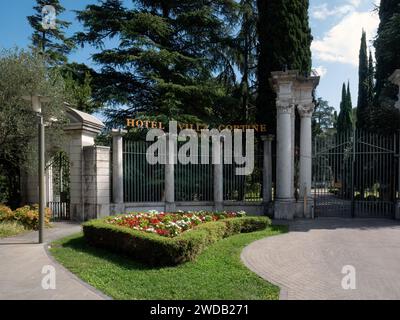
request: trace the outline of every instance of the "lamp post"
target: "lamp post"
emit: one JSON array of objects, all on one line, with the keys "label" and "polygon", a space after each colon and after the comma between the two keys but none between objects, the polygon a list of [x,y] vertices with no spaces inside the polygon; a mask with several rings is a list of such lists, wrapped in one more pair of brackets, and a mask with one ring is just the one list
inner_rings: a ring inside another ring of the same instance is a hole
[{"label": "lamp post", "polygon": [[45,207],[46,206],[45,199],[45,127],[44,120],[42,112],[42,102],[48,102],[48,99],[42,96],[38,95],[31,95],[33,96],[23,97],[24,100],[31,102],[32,111],[37,115],[38,119],[38,136],[39,158],[38,172],[39,182],[39,242],[40,244],[44,243],[44,235]]}]

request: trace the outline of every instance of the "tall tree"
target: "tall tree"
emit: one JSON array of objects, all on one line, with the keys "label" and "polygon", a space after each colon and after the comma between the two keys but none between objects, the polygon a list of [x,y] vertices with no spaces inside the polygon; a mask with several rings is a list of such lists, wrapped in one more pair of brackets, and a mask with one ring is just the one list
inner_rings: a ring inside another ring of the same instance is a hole
[{"label": "tall tree", "polygon": [[357,111],[357,128],[364,129],[368,127],[369,105],[369,88],[368,84],[369,76],[369,69],[367,47],[366,33],[363,29],[362,35],[359,56],[359,79]]},{"label": "tall tree", "polygon": [[321,99],[323,98],[318,98],[314,114],[313,115],[313,134],[316,135],[322,134],[326,132],[330,129],[333,129],[335,124],[335,110],[333,106],[330,106],[328,101]]},{"label": "tall tree", "polygon": [[390,105],[392,106],[396,99],[397,87],[389,82],[388,79],[395,70],[400,68],[400,36],[399,32],[400,26],[400,0],[381,0],[379,11],[380,20],[380,24],[377,37],[374,44],[376,49],[376,94],[375,101],[377,106],[386,108]]},{"label": "tall tree", "polygon": [[368,78],[367,82],[368,90],[368,105],[370,110],[372,110],[374,101],[374,97],[375,83],[374,79],[375,75],[375,70],[372,52],[370,50],[369,54],[368,73]]},{"label": "tall tree", "polygon": [[[58,18],[66,9],[61,5],[59,0],[36,0],[36,5],[34,6],[35,14],[27,17],[30,24],[33,29],[33,33],[31,39],[33,49],[44,52],[51,64],[62,64],[67,62],[67,57],[68,55],[74,47],[73,41],[64,34],[71,23]],[[42,25],[43,17],[42,10],[47,5],[53,6],[56,12],[56,27],[53,29],[44,29]]]},{"label": "tall tree", "polygon": [[351,98],[349,95],[350,90],[349,89],[349,85],[347,89],[345,83],[343,83],[342,92],[342,97],[340,107],[340,111],[337,122],[337,130],[339,133],[342,132],[347,132],[353,129],[352,110],[351,102]]},{"label": "tall tree", "polygon": [[258,23],[259,45],[258,82],[258,96],[257,101],[258,121],[267,123],[272,133],[276,131],[276,111],[275,94],[269,80],[271,76],[271,72],[282,70],[285,66],[290,69],[297,69],[302,73],[310,73],[312,64],[310,47],[312,40],[311,30],[309,26],[309,18],[308,14],[309,0],[257,0],[259,16]]},{"label": "tall tree", "polygon": [[[178,120],[195,121],[194,116],[210,122],[217,121],[225,107],[226,88],[219,83],[215,75],[222,71],[225,44],[230,41],[229,17],[236,4],[234,0],[219,0],[211,2],[185,0],[181,1],[167,0],[135,0],[128,9],[121,0],[104,0],[95,5],[88,5],[85,10],[78,13],[78,19],[84,24],[85,32],[77,33],[76,38],[79,43],[93,45],[99,50],[92,58],[101,67],[100,80],[103,85],[95,94],[97,99],[120,108],[109,110],[108,115],[113,123],[124,124],[126,116],[139,116],[144,113],[148,116],[154,116],[163,121],[174,118]],[[115,48],[104,49],[104,42],[112,37],[117,44]]]}]

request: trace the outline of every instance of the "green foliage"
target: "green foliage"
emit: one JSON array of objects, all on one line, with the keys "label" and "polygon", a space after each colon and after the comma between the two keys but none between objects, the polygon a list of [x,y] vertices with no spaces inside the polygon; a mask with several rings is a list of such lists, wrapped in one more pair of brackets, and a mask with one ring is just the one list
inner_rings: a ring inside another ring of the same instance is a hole
[{"label": "green foliage", "polygon": [[44,53],[47,61],[51,64],[54,65],[62,64],[67,62],[67,56],[74,47],[73,41],[65,36],[65,30],[69,27],[71,23],[58,19],[56,21],[57,28],[55,29],[44,30],[42,26],[42,8],[47,5],[52,5],[56,10],[57,18],[65,11],[59,0],[36,0],[36,6],[34,7],[35,13],[34,15],[27,17],[30,25],[33,29],[33,33],[31,38],[33,50],[39,51]]},{"label": "green foliage", "polygon": [[319,135],[325,133],[328,129],[333,129],[335,125],[335,111],[334,107],[330,106],[328,101],[321,99],[323,98],[318,98],[316,105],[315,111],[313,115],[313,135]]},{"label": "green foliage", "polygon": [[[27,229],[32,230],[38,230],[39,224],[39,209],[38,205],[30,206],[26,206],[19,208],[14,211],[4,205],[0,205],[0,223],[8,222],[9,223],[18,223],[23,226]],[[50,226],[51,210],[47,208],[45,211],[45,224],[47,227]]]},{"label": "green foliage", "polygon": [[276,111],[275,94],[269,80],[273,71],[281,71],[286,67],[289,69],[296,69],[303,73],[310,74],[312,62],[310,45],[311,47],[312,38],[308,15],[309,1],[305,0],[294,1],[292,0],[257,0],[259,16],[258,28],[259,40],[259,52],[258,75],[257,120],[268,125],[272,133],[275,133],[276,123]]},{"label": "green foliage", "polygon": [[350,87],[349,83],[346,90],[346,85],[347,84],[343,83],[342,92],[342,98],[340,106],[340,112],[337,121],[337,131],[340,132],[347,132],[353,130],[353,112]]},{"label": "green foliage", "polygon": [[51,247],[51,253],[57,260],[83,280],[116,300],[236,300],[279,300],[279,288],[265,281],[244,266],[240,258],[243,249],[255,241],[287,232],[287,228],[273,226],[263,231],[237,235],[216,243],[206,250],[194,261],[174,267],[159,268],[159,267],[152,268],[134,261],[127,257],[89,246],[80,234],[53,243]]},{"label": "green foliage", "polygon": [[[400,117],[399,111],[393,108],[396,101],[399,88],[388,80],[395,70],[400,68],[400,0],[382,0],[381,3],[379,13],[381,20],[377,37],[374,44],[376,49],[376,81],[374,105],[374,109],[371,114],[370,124],[375,128],[374,130],[389,132],[392,132],[400,129],[400,122],[398,121]],[[383,122],[384,119],[389,122]]]},{"label": "green foliage", "polygon": [[[59,72],[55,69],[49,70],[46,66],[45,60],[39,55],[21,50],[11,50],[0,52],[0,132],[0,174],[7,185],[5,193],[13,206],[18,204],[18,192],[20,185],[19,175],[21,170],[29,170],[37,167],[37,141],[37,118],[31,109],[30,103],[22,97],[37,94],[48,97],[51,101],[43,104],[43,113],[45,122],[49,124],[46,129],[46,135],[47,145],[56,148],[63,144],[63,133],[62,126],[65,122],[64,110],[63,106],[65,99],[64,82]],[[47,149],[48,158],[52,154],[53,150]],[[57,122],[49,120],[57,118]]]},{"label": "green foliage", "polygon": [[17,222],[0,222],[0,239],[4,238],[18,235],[26,231],[26,230],[24,227],[24,226]]},{"label": "green foliage", "polygon": [[243,232],[252,232],[264,229],[271,224],[269,218],[255,217],[245,217],[225,220],[207,223],[199,226],[189,232],[186,232],[174,238],[167,238],[123,227],[107,224],[104,219],[87,222],[82,226],[86,241],[93,246],[108,249],[113,252],[126,254],[134,259],[150,265],[164,266],[177,265],[193,260],[208,246],[224,238]]},{"label": "green foliage", "polygon": [[359,59],[359,88],[358,93],[357,116],[357,128],[364,129],[368,127],[368,117],[370,110],[369,100],[370,96],[369,79],[370,81],[369,75],[370,77],[369,63],[367,49],[366,33],[363,29],[360,48]]},{"label": "green foliage", "polygon": [[[94,61],[103,68],[96,81],[102,84],[95,93],[96,100],[114,106],[107,110],[106,114],[114,125],[123,125],[127,116],[132,117],[144,113],[148,116],[164,115],[170,119],[180,120],[187,115],[193,115],[205,121],[216,122],[219,116],[218,110],[224,110],[225,97],[229,94],[227,88],[222,85],[215,76],[222,69],[221,65],[224,60],[225,40],[229,38],[230,31],[226,17],[231,16],[236,3],[231,0],[215,1],[207,3],[196,1],[135,1],[130,8],[124,7],[123,2],[116,0],[105,0],[96,5],[88,5],[85,10],[78,13],[78,19],[84,24],[85,32],[79,32],[75,37],[76,41],[83,45],[89,44],[98,48],[98,52],[93,57]],[[103,49],[104,41],[111,38],[118,42],[115,48]]]}]

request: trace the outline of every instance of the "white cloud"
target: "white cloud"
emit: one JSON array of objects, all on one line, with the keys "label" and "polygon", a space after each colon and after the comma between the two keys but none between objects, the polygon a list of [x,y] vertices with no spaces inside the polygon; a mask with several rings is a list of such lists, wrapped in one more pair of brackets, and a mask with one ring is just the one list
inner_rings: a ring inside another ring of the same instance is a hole
[{"label": "white cloud", "polygon": [[371,45],[370,41],[375,37],[377,29],[379,25],[379,18],[377,14],[373,12],[358,12],[354,11],[346,15],[338,24],[333,27],[320,39],[315,39],[312,44],[312,49],[314,58],[327,62],[338,62],[358,66],[358,61],[359,51],[362,29],[366,30],[368,45]]},{"label": "white cloud", "polygon": [[328,70],[326,67],[322,66],[319,66],[313,69],[318,73],[318,74],[321,78],[325,78],[323,77],[327,74]]},{"label": "white cloud", "polygon": [[337,6],[332,8],[329,8],[327,3],[326,3],[313,7],[311,11],[311,16],[316,19],[319,20],[325,20],[330,17],[335,16],[342,16],[351,12],[355,10],[355,7],[351,4],[346,4],[341,6]]}]

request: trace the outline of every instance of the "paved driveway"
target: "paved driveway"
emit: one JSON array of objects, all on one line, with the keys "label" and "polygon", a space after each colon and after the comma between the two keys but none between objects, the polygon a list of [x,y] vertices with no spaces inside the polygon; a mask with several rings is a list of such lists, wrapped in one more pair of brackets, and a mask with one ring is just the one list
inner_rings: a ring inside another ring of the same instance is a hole
[{"label": "paved driveway", "polygon": [[[254,243],[245,249],[242,254],[242,260],[251,269],[265,279],[281,287],[281,299],[300,300],[321,300],[330,299],[341,300],[378,299],[382,300],[393,299],[400,299],[400,222],[385,220],[357,220],[335,219],[320,219],[313,221],[297,221],[290,224],[290,233],[280,236],[264,239]],[[356,271],[356,290],[343,290],[342,281],[345,276],[342,272],[343,266],[353,266]]]},{"label": "paved driveway", "polygon": [[[0,239],[0,300],[94,300],[105,299],[106,297],[81,281],[49,257],[46,250],[46,245],[42,245],[36,244],[38,239],[37,232],[32,232],[20,236],[4,239]],[[81,229],[80,225],[65,223],[56,223],[52,229],[46,230],[46,240],[50,242],[79,232]],[[56,290],[44,290],[42,287],[42,280],[45,275],[41,274],[44,266],[53,266],[56,271]]]}]

